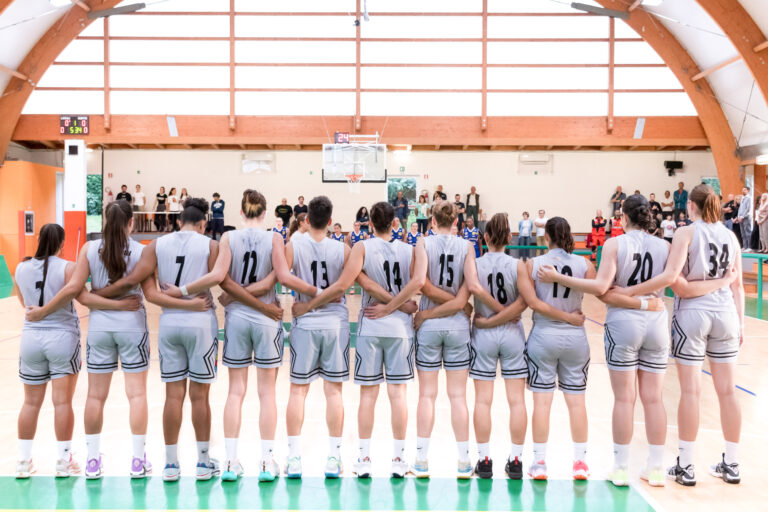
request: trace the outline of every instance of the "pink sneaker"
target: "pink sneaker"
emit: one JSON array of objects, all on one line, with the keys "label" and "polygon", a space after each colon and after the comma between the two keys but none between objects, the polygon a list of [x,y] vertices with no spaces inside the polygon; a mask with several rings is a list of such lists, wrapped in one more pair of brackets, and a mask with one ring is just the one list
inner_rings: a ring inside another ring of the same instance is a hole
[{"label": "pink sneaker", "polygon": [[574,462],[573,467],[573,476],[574,480],[586,480],[590,477],[588,467],[584,461],[579,460]]}]

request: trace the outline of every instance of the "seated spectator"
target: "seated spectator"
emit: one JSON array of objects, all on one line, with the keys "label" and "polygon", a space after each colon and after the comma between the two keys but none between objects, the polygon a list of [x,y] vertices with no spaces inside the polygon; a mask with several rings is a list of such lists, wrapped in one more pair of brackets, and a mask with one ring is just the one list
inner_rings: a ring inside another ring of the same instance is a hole
[{"label": "seated spectator", "polygon": [[691,224],[691,222],[688,218],[685,212],[681,211],[677,213],[679,214],[678,215],[676,223],[678,228],[681,227],[687,226]]},{"label": "seated spectator", "polygon": [[343,243],[345,242],[345,236],[342,232],[342,227],[340,223],[335,223],[333,226],[333,231],[330,235],[330,238],[336,241],[339,241]]},{"label": "seated spectator", "polygon": [[660,203],[656,201],[655,193],[651,193],[649,197],[649,204],[652,216],[657,221],[657,225],[661,221],[662,217],[662,207]]},{"label": "seated spectator", "polygon": [[454,236],[460,237],[460,235],[456,224],[455,224],[453,225],[452,225],[450,234]]},{"label": "seated spectator", "polygon": [[407,243],[415,247],[419,238],[423,235],[419,230],[418,223],[415,222],[411,224],[410,232],[407,235],[406,239]]},{"label": "seated spectator", "polygon": [[661,202],[662,212],[663,217],[665,218],[669,215],[674,215],[674,202],[672,198],[669,190],[664,191],[664,198]]},{"label": "seated spectator", "polygon": [[365,206],[361,206],[357,212],[356,215],[355,221],[359,223],[361,227],[361,231],[367,235],[368,235],[370,231],[369,227],[370,221],[370,217],[367,209]]}]

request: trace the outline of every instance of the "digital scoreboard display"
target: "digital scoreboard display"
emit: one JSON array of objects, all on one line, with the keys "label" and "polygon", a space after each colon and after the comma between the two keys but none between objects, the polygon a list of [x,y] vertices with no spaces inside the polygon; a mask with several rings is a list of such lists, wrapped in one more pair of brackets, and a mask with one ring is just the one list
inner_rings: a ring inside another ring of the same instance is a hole
[{"label": "digital scoreboard display", "polygon": [[349,132],[335,132],[334,138],[336,144],[345,144],[349,143]]},{"label": "digital scoreboard display", "polygon": [[60,115],[60,135],[89,135],[89,116]]}]

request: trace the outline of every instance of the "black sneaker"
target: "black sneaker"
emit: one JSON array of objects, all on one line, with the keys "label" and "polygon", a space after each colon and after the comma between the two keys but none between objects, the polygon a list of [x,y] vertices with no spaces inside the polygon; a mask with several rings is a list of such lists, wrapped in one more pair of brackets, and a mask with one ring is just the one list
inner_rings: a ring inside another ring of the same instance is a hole
[{"label": "black sneaker", "polygon": [[475,467],[475,473],[479,477],[484,479],[488,479],[492,478],[493,474],[492,465],[492,460],[486,456],[484,459],[478,461]]},{"label": "black sneaker", "polygon": [[710,466],[710,475],[721,478],[727,483],[736,484],[740,483],[740,475],[738,463],[728,464],[725,462],[723,453],[722,461],[714,465]]},{"label": "black sneaker", "polygon": [[513,480],[519,480],[523,478],[523,466],[521,462],[518,457],[515,457],[514,460],[507,460],[505,468],[508,477]]},{"label": "black sneaker", "polygon": [[668,469],[667,473],[667,477],[674,480],[679,484],[685,486],[695,486],[696,482],[693,464],[689,465],[684,468],[680,466],[678,456],[676,464]]}]

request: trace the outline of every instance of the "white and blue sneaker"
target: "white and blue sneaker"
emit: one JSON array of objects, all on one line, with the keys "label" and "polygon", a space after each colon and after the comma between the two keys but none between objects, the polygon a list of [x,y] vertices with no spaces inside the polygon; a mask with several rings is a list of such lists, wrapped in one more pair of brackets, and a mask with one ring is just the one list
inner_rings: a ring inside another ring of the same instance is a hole
[{"label": "white and blue sneaker", "polygon": [[362,459],[358,458],[353,468],[353,473],[359,478],[366,479],[371,477],[371,469],[372,465],[369,457],[366,457]]},{"label": "white and blue sneaker", "polygon": [[221,481],[235,481],[244,474],[243,468],[239,461],[239,460],[232,461],[228,459],[225,463],[226,469],[222,472],[221,477]]},{"label": "white and blue sneaker", "polygon": [[262,459],[261,464],[261,470],[258,477],[259,482],[270,482],[275,480],[279,476],[280,470],[278,465],[271,456],[270,459]]},{"label": "white and blue sneaker", "polygon": [[417,459],[412,466],[411,471],[416,478],[428,478],[430,477],[428,461],[426,460],[421,461]]},{"label": "white and blue sneaker", "polygon": [[470,479],[473,474],[473,469],[472,465],[470,461],[463,462],[458,460],[457,471],[457,479]]},{"label": "white and blue sneaker", "polygon": [[220,474],[220,470],[218,460],[210,457],[208,463],[198,462],[196,469],[196,479],[201,481],[210,480],[211,478]]},{"label": "white and blue sneaker", "polygon": [[288,457],[287,460],[285,472],[287,478],[292,479],[302,479],[302,473],[301,456],[297,457]]},{"label": "white and blue sneaker", "polygon": [[328,456],[327,460],[324,473],[326,478],[339,478],[343,470],[341,460],[333,456]]},{"label": "white and blue sneaker", "polygon": [[179,480],[180,476],[180,467],[178,463],[167,463],[164,468],[162,475],[163,481],[170,482],[174,482]]}]

